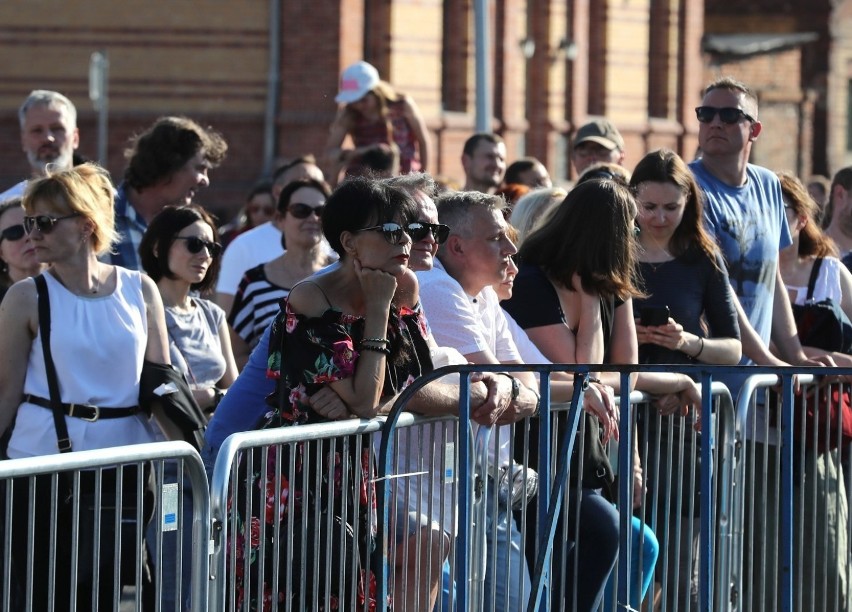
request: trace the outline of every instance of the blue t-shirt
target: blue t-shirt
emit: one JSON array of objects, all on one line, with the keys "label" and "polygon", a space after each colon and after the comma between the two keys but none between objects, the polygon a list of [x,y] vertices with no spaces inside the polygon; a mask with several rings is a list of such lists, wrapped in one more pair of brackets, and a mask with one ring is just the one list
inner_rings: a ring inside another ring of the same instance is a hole
[{"label": "blue t-shirt", "polygon": [[[711,175],[704,167],[702,161],[698,160],[688,164],[705,195],[704,215],[707,227],[719,245],[726,263],[730,281],[752,326],[768,347],[771,333],[774,294],[779,251],[792,243],[785,213],[780,183],[776,175],[764,168],[748,164],[746,184],[738,187],[729,186]],[[743,363],[752,363],[744,358]]]}]

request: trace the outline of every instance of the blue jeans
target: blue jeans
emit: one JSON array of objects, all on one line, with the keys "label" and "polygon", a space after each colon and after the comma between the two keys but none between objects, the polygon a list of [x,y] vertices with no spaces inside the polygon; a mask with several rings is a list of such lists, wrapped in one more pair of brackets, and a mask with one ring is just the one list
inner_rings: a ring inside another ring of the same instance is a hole
[{"label": "blue jeans", "polygon": [[[486,516],[486,571],[483,596],[484,610],[507,611],[519,611],[526,610],[531,588],[530,578],[525,556],[522,537],[510,509],[502,505],[488,504]],[[496,562],[492,561],[496,552]],[[478,561],[471,558],[472,563]],[[492,590],[494,597],[492,601]]]},{"label": "blue jeans", "polygon": [[[659,544],[655,535],[651,529],[634,516],[631,522],[632,531],[631,538],[631,555],[629,585],[629,606],[638,610],[653,579],[655,566],[659,555]],[[616,598],[615,587],[615,572],[614,570],[606,584],[604,600],[604,610],[613,610],[612,603]]]}]

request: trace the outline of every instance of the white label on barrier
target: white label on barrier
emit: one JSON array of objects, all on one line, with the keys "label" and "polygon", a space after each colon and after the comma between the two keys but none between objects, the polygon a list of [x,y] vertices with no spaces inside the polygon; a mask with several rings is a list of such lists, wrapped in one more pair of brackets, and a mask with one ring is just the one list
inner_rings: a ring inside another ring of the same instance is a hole
[{"label": "white label on barrier", "polygon": [[178,526],[178,483],[162,484],[162,531],[176,531]]},{"label": "white label on barrier", "polygon": [[444,474],[444,483],[447,484],[453,483],[455,479],[454,475],[455,469],[455,446],[453,442],[447,442],[445,446],[445,454],[444,463],[445,467]]}]

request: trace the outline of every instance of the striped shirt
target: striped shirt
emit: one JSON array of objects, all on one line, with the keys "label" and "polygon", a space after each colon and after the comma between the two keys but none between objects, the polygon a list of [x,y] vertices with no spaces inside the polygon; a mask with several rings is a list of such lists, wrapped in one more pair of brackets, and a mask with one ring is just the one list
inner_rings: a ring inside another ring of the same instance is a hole
[{"label": "striped shirt", "polygon": [[264,270],[264,263],[246,271],[240,283],[228,318],[228,322],[237,334],[247,342],[251,348],[255,346],[266,329],[271,323],[281,308],[283,298],[289,294],[290,288],[272,284],[268,279]]}]

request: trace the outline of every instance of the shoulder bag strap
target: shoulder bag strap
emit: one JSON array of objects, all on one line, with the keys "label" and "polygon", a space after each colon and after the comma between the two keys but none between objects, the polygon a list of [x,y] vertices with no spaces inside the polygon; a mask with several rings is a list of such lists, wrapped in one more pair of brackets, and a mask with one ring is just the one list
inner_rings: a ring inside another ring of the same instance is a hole
[{"label": "shoulder bag strap", "polygon": [[70,452],[72,448],[64,413],[61,407],[61,397],[56,373],[50,347],[50,309],[48,289],[43,275],[39,275],[34,278],[38,294],[38,304],[39,326],[48,385],[58,444],[60,453]]},{"label": "shoulder bag strap", "polygon": [[808,302],[812,300],[816,282],[818,277],[819,273],[823,260],[824,259],[820,257],[815,259],[814,263],[813,263],[808,285],[808,290],[806,300]]}]

